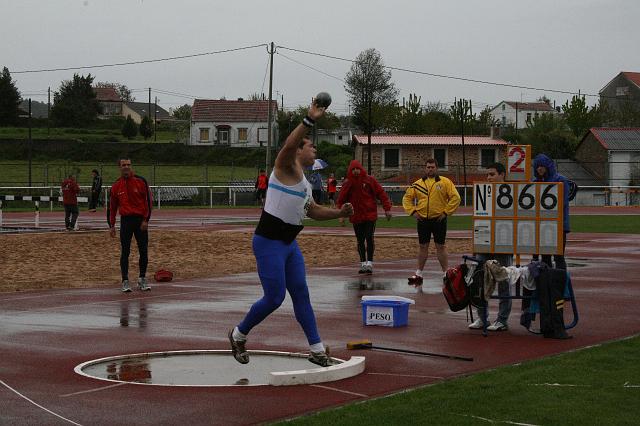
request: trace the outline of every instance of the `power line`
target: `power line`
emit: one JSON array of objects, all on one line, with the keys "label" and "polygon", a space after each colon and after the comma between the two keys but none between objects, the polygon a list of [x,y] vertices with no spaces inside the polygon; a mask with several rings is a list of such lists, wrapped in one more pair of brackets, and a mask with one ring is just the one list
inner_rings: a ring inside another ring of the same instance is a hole
[{"label": "power line", "polygon": [[111,67],[149,63],[177,60],[198,57],[217,54],[226,53],[244,50],[265,46],[267,44],[261,44],[236,48],[214,51],[194,54],[147,60],[122,62],[120,63],[115,63],[96,65],[72,67],[45,69],[12,71],[12,74],[19,74],[34,73],[49,72],[74,70],[100,68]]},{"label": "power line", "polygon": [[337,77],[325,72],[311,66],[298,61],[291,58],[281,53],[277,52],[276,53],[288,60],[295,63],[315,71],[326,76],[333,78],[339,81],[344,83],[344,79]]}]

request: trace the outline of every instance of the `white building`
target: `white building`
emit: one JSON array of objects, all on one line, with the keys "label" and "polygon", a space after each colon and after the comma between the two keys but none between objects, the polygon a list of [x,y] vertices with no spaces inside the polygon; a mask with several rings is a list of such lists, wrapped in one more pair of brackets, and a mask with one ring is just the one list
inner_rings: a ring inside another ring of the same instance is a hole
[{"label": "white building", "polygon": [[[189,144],[194,145],[224,145],[236,147],[253,147],[266,146],[268,138],[268,115],[269,101],[219,100],[195,99],[192,109]],[[277,103],[272,100],[272,143],[277,140]]]},{"label": "white building", "polygon": [[527,123],[544,113],[557,114],[559,113],[549,104],[545,102],[526,102],[502,101],[495,107],[490,112],[492,119],[496,121],[503,127],[508,126],[512,126],[519,129],[527,127]]}]

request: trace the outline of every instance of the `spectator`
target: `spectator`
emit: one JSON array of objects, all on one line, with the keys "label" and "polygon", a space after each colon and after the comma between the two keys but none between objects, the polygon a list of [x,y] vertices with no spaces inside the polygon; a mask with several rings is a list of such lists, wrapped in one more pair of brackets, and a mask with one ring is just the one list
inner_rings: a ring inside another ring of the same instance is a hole
[{"label": "spectator", "polygon": [[259,174],[257,178],[255,183],[256,193],[256,200],[260,202],[261,206],[264,207],[264,203],[266,196],[268,185],[268,177],[264,169],[260,169]]},{"label": "spectator", "polygon": [[327,192],[330,205],[331,209],[336,207],[335,197],[337,190],[337,181],[335,178],[333,173],[331,173],[327,181]]},{"label": "spectator", "polygon": [[101,191],[102,183],[102,178],[99,173],[97,169],[92,169],[92,177],[93,177],[90,197],[89,204],[89,212],[96,212],[96,208],[100,200]]},{"label": "spectator", "polygon": [[313,171],[310,176],[309,181],[311,185],[312,189],[312,196],[316,204],[322,204],[322,195],[323,185],[322,178],[319,171]]},{"label": "spectator", "polygon": [[75,176],[69,175],[62,183],[61,188],[63,196],[63,202],[65,213],[65,226],[67,231],[75,231],[77,219],[79,215],[77,196],[80,191],[80,189],[76,181]]}]

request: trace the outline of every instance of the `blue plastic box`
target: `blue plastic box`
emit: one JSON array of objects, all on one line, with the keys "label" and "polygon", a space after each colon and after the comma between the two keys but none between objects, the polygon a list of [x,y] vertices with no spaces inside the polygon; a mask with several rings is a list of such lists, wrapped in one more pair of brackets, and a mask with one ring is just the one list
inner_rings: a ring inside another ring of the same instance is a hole
[{"label": "blue plastic box", "polygon": [[393,300],[362,300],[362,310],[363,322],[364,326],[373,325],[391,327],[400,327],[408,325],[409,302]]}]

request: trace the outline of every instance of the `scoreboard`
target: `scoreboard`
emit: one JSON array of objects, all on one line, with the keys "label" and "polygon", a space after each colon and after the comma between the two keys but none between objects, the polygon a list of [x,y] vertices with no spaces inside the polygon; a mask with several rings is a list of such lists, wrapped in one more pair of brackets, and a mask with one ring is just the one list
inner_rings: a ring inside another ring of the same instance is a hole
[{"label": "scoreboard", "polygon": [[554,182],[475,182],[474,187],[473,244],[475,253],[532,254],[562,254],[563,240],[563,184]]},{"label": "scoreboard", "polygon": [[531,181],[531,145],[509,145],[507,148],[507,156],[506,181]]}]

